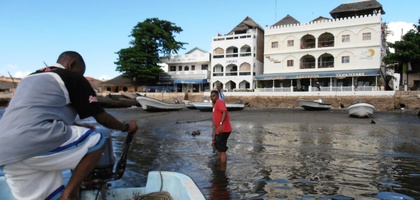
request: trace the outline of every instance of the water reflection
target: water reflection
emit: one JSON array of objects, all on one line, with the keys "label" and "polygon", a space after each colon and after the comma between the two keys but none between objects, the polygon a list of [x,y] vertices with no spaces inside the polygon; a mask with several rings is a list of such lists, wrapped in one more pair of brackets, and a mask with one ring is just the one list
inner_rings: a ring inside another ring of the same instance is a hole
[{"label": "water reflection", "polygon": [[[259,110],[231,112],[231,121],[234,129],[228,141],[228,161],[225,171],[217,167],[217,159],[211,147],[211,113],[204,113],[193,111],[186,111],[166,113],[149,113],[138,111],[112,110],[113,114],[123,118],[137,117],[141,128],[133,140],[128,157],[127,169],[122,179],[113,183],[113,187],[130,186],[144,186],[148,172],[152,170],[166,170],[184,173],[193,179],[208,199],[371,199],[397,197],[420,199],[420,138],[420,123],[417,115],[412,117],[406,113],[375,113],[375,124],[371,124],[369,119],[350,119],[345,111],[311,112],[299,112],[295,110]],[[114,132],[114,149],[119,158],[125,137],[124,133]],[[310,121],[314,118],[333,119],[334,123],[327,121]],[[202,133],[193,137],[190,132],[198,130]],[[177,123],[178,120],[195,121],[190,123]],[[180,119],[184,115],[188,117]]]},{"label": "water reflection", "polygon": [[212,172],[211,178],[210,182],[211,184],[208,190],[210,190],[209,200],[230,200],[231,196],[230,192],[228,188],[229,184],[229,179],[226,175],[227,162],[223,162],[225,163],[220,162],[220,160],[215,157],[210,159],[209,160],[209,166]]}]

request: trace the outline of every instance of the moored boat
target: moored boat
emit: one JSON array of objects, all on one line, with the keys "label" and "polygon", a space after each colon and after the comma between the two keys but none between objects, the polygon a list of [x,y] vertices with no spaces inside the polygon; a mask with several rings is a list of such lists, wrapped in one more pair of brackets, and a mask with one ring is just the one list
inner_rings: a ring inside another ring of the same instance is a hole
[{"label": "moored boat", "polygon": [[326,110],[331,109],[331,103],[327,103],[325,102],[321,99],[315,100],[303,100],[301,99],[297,101],[301,107],[305,109],[306,110]]},{"label": "moored boat", "polygon": [[[203,112],[210,111],[212,111],[212,102],[190,102],[195,108]],[[227,110],[230,111],[235,111],[244,109],[245,105],[243,103],[237,102],[239,103],[226,103]]]},{"label": "moored boat", "polygon": [[144,96],[137,96],[136,99],[144,110],[149,111],[174,111],[183,109],[185,106],[185,104],[177,103],[169,103],[152,98]]},{"label": "moored boat", "polygon": [[366,102],[359,101],[359,102],[352,104],[348,106],[348,111],[350,116],[355,117],[363,118],[366,117],[372,117],[373,114],[376,109],[374,105]]}]

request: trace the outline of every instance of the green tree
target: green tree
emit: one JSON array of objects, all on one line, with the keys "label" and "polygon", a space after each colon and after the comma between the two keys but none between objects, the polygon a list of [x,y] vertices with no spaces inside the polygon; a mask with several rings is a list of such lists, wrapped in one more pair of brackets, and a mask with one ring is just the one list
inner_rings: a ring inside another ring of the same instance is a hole
[{"label": "green tree", "polygon": [[178,27],[174,23],[156,18],[149,18],[143,22],[139,22],[133,29],[130,36],[134,37],[134,40],[130,41],[130,47],[123,49],[116,53],[119,57],[115,63],[117,66],[116,70],[123,73],[125,77],[130,78],[141,83],[152,84],[156,83],[161,75],[166,75],[158,64],[161,56],[167,56],[173,53],[177,54],[178,50],[183,49],[183,45],[188,43],[176,41],[174,34],[182,32],[182,28]]},{"label": "green tree", "polygon": [[[384,62],[387,64],[391,64],[398,63],[398,65],[395,69],[395,72],[402,74],[407,73],[407,70],[420,72],[420,20],[419,18],[418,25],[414,25],[414,29],[410,30],[403,36],[401,40],[394,43],[388,43],[388,47],[393,48],[396,52],[392,53],[387,49],[387,56],[384,57]],[[408,67],[411,66],[411,68]]]}]

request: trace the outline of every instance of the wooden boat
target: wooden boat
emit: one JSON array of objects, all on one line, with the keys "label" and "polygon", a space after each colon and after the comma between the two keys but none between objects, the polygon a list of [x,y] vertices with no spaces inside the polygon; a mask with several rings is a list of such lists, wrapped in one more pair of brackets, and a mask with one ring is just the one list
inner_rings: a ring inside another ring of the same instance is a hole
[{"label": "wooden boat", "polygon": [[140,104],[143,109],[143,110],[150,111],[174,111],[183,109],[185,106],[185,104],[177,103],[169,103],[165,102],[152,98],[144,96],[137,96],[136,99]]},{"label": "wooden boat", "polygon": [[[130,199],[143,195],[154,195],[150,193],[166,191],[174,200],[205,200],[204,196],[200,190],[190,177],[184,174],[175,172],[163,171],[152,171],[148,173],[146,187],[113,188],[108,188],[100,190],[81,190],[81,199],[87,200],[94,199],[102,199],[113,200]],[[0,199],[5,200],[10,200],[14,199],[12,194],[8,186],[4,177],[0,177]]]},{"label": "wooden boat", "polygon": [[372,117],[373,114],[376,109],[374,105],[372,104],[360,101],[356,103],[349,105],[348,108],[349,115],[353,117],[357,117],[361,118],[368,117]]},{"label": "wooden boat", "polygon": [[326,110],[331,109],[331,103],[327,103],[322,100],[323,99],[313,100],[302,100],[302,99],[297,101],[301,107],[305,109],[306,110]]},{"label": "wooden boat", "polygon": [[[190,102],[195,108],[203,112],[210,111],[212,111],[212,102]],[[239,103],[226,103],[227,110],[230,111],[235,111],[244,109],[245,105],[243,103],[237,102]]]}]

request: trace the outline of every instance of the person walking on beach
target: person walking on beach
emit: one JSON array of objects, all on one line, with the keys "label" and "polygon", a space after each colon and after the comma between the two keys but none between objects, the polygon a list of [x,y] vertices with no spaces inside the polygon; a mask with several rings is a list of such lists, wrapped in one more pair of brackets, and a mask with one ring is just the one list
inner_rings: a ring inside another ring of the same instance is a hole
[{"label": "person walking on beach", "polygon": [[230,122],[230,116],[228,112],[224,101],[221,100],[217,91],[213,90],[211,93],[210,97],[212,101],[213,105],[213,132],[212,136],[213,138],[212,143],[217,152],[219,159],[222,164],[226,165],[227,157],[226,152],[228,149],[227,145],[227,141],[230,135],[232,128]]},{"label": "person walking on beach", "polygon": [[[0,169],[4,174],[15,199],[79,199],[79,188],[83,181],[95,167],[105,148],[105,136],[94,130],[92,125],[79,125],[74,121],[77,115],[82,119],[92,116],[100,124],[106,127],[134,134],[138,128],[136,121],[132,120],[127,123],[118,120],[103,109],[98,103],[95,92],[84,76],[86,66],[82,57],[79,53],[72,51],[65,51],[58,58],[57,63],[42,69],[38,70],[21,80],[13,96],[0,121]],[[65,187],[63,183],[62,170],[72,169],[72,176]]]},{"label": "person walking on beach", "polygon": [[222,91],[222,85],[219,81],[216,85],[216,91],[218,92],[219,98],[220,99],[224,101],[225,101],[225,99],[224,95]]}]

